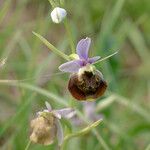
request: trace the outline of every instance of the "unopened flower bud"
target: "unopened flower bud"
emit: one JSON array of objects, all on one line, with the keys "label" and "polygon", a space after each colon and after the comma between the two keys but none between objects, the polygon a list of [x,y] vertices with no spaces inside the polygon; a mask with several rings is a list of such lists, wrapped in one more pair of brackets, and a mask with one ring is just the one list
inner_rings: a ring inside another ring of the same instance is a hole
[{"label": "unopened flower bud", "polygon": [[66,17],[67,13],[65,9],[58,7],[54,8],[54,9],[51,13],[51,17],[53,22],[55,23],[59,23]]}]

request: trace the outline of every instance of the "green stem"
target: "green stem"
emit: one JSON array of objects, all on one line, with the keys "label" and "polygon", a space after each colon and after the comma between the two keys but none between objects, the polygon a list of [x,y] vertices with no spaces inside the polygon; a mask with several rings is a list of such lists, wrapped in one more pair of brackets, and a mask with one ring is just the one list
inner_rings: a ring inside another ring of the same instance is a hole
[{"label": "green stem", "polygon": [[71,48],[71,52],[74,53],[75,53],[75,47],[73,41],[73,37],[72,36],[70,27],[68,22],[66,18],[64,21],[64,25],[67,32],[68,40]]},{"label": "green stem", "polygon": [[[111,150],[107,144],[99,133],[96,129],[93,129],[92,131],[97,138],[97,139],[102,146],[104,150]],[[89,123],[88,119],[84,116],[83,115],[79,110],[76,110],[78,115],[79,115],[79,116],[85,123],[89,124]]]},{"label": "green stem", "polygon": [[54,9],[56,6],[53,0],[48,0],[52,7]]},{"label": "green stem", "polygon": [[26,150],[28,150],[31,144],[31,141],[29,141],[26,146],[25,149]]},{"label": "green stem", "polygon": [[64,6],[64,0],[60,0],[60,5],[63,6]]},{"label": "green stem", "polygon": [[95,129],[93,129],[93,131],[98,140],[101,144],[105,150],[110,150],[110,149],[100,134],[97,133],[99,132]]}]

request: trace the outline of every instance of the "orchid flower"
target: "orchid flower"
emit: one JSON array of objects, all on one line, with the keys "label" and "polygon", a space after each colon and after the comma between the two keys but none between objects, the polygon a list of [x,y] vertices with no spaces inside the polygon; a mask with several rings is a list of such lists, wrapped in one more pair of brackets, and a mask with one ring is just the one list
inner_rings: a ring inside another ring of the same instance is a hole
[{"label": "orchid flower", "polygon": [[89,58],[88,53],[89,55],[89,50],[91,43],[91,39],[87,37],[88,38],[82,39],[80,40],[77,45],[76,50],[77,55],[75,56],[77,56],[76,59],[73,60],[65,63],[59,66],[60,71],[65,72],[74,73],[76,73],[80,70],[79,69],[87,65],[88,64],[92,64],[96,62],[96,61],[100,59],[100,56],[96,56],[91,58]]},{"label": "orchid flower", "polygon": [[75,113],[75,111],[71,108],[66,108],[58,110],[53,110],[51,106],[48,102],[45,102],[47,109],[44,110],[37,113],[37,118],[33,119],[31,122],[31,126],[32,132],[30,138],[30,139],[32,142],[41,144],[46,145],[52,144],[55,138],[56,136],[57,138],[59,147],[63,142],[63,137],[64,139],[63,130],[60,121],[59,121],[62,117],[67,118],[71,118]]},{"label": "orchid flower", "polygon": [[73,97],[78,100],[85,101],[92,101],[98,98],[103,95],[106,90],[107,86],[107,82],[104,80],[103,75],[99,70],[97,70],[93,64],[98,62],[100,58],[100,56],[96,56],[91,58],[89,58],[88,53],[89,55],[89,50],[91,42],[91,40],[90,38],[86,38],[79,41],[76,48],[76,53],[78,54],[74,54],[74,60],[67,62],[59,66],[60,71],[72,73],[69,80],[68,87],[69,90]]}]

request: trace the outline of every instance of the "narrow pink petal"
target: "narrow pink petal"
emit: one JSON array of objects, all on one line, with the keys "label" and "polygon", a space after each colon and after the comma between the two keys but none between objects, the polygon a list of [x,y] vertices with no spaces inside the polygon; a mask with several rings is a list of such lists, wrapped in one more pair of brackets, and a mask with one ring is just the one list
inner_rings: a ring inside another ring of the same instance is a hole
[{"label": "narrow pink petal", "polygon": [[59,66],[59,70],[63,72],[67,72],[74,73],[79,72],[77,71],[81,68],[80,64],[80,60],[72,60],[74,61],[70,61],[63,64]]},{"label": "narrow pink petal", "polygon": [[59,120],[57,118],[56,120],[57,134],[58,145],[61,146],[63,142],[64,138],[64,136],[62,126]]},{"label": "narrow pink petal", "polygon": [[79,55],[80,59],[86,59],[84,60],[88,59],[88,55],[89,49],[91,43],[91,39],[89,38],[85,38],[87,39],[83,39],[78,42],[76,49],[77,54]]},{"label": "narrow pink petal", "polygon": [[62,116],[62,117],[66,118],[70,118],[74,116],[75,114],[75,110],[72,108],[63,108],[65,109],[56,110],[54,110]]},{"label": "narrow pink petal", "polygon": [[97,61],[101,58],[100,56],[96,56],[88,59],[88,63],[92,64],[93,63]]}]

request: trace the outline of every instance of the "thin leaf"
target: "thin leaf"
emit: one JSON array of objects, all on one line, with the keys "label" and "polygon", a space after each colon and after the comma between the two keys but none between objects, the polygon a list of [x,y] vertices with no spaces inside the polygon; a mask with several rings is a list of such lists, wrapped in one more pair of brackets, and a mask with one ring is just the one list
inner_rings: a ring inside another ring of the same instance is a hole
[{"label": "thin leaf", "polygon": [[36,92],[49,98],[52,100],[54,100],[54,102],[56,102],[64,106],[68,106],[68,103],[64,100],[63,99],[63,98],[56,95],[55,94],[48,91],[39,87],[26,83],[17,82],[17,80],[0,80],[0,84],[12,86],[16,86],[31,90],[32,91]]},{"label": "thin leaf", "polygon": [[118,51],[114,52],[114,53],[107,56],[99,60],[92,64],[96,64],[103,61],[108,59],[117,54],[119,51]]},{"label": "thin leaf", "polygon": [[40,39],[48,48],[56,54],[68,61],[70,60],[69,56],[68,56],[59,50],[45,39],[44,37],[37,33],[33,32],[32,33]]}]

